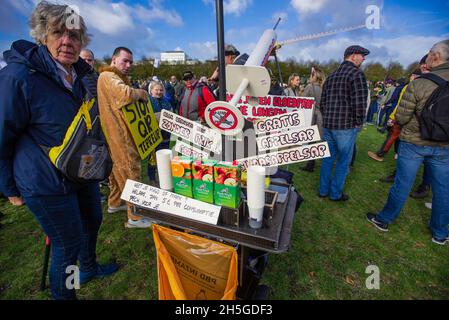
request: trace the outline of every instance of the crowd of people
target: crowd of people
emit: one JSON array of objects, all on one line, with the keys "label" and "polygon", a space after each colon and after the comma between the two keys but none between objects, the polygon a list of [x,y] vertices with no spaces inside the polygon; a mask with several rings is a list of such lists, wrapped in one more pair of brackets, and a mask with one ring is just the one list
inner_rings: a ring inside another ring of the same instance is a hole
[{"label": "crowd of people", "polygon": [[[196,75],[187,69],[183,74],[181,83],[173,74],[166,82],[156,77],[132,84],[129,75],[133,61],[133,52],[127,47],[117,47],[112,54],[111,65],[101,67],[97,72],[94,68],[94,53],[87,48],[90,38],[83,18],[79,16],[79,28],[67,29],[65,22],[71,12],[65,5],[53,4],[43,1],[36,6],[30,19],[30,33],[36,43],[23,40],[16,41],[4,55],[7,64],[0,72],[0,90],[4,93],[0,97],[0,190],[14,206],[26,205],[36,218],[52,243],[50,282],[52,296],[56,299],[76,299],[75,291],[66,287],[66,268],[79,262],[81,283],[113,274],[119,269],[115,263],[97,264],[96,249],[97,238],[102,219],[101,197],[99,182],[83,183],[69,180],[53,166],[43,148],[59,146],[79,109],[86,99],[95,98],[98,104],[101,122],[109,147],[114,166],[107,182],[110,190],[107,202],[108,214],[127,210],[126,228],[150,228],[152,221],[135,213],[120,197],[127,179],[141,180],[141,159],[126,124],[122,108],[130,103],[149,100],[157,119],[163,109],[172,111],[191,120],[204,123],[204,109],[218,98],[218,68],[210,77]],[[377,152],[369,152],[368,156],[379,162],[394,144],[397,156],[395,173],[384,181],[393,182],[386,204],[377,214],[367,213],[367,220],[381,231],[388,231],[388,227],[398,216],[411,190],[418,170],[424,162],[425,167],[423,181],[414,196],[421,197],[432,189],[432,216],[429,224],[433,242],[443,245],[449,241],[449,141],[433,141],[423,139],[420,134],[419,115],[432,93],[438,85],[423,75],[430,73],[449,81],[449,39],[434,45],[408,79],[386,79],[370,88],[361,67],[369,53],[368,49],[356,45],[348,47],[343,54],[343,61],[337,70],[326,76],[318,67],[311,68],[307,86],[301,88],[301,77],[298,73],[291,74],[286,85],[278,83],[273,74],[270,94],[315,97],[315,109],[313,123],[318,126],[322,139],[328,143],[331,156],[322,160],[318,196],[333,201],[347,201],[351,198],[344,191],[344,185],[355,156],[357,136],[363,126],[372,124],[376,113],[379,133],[388,132],[385,141]],[[241,54],[232,44],[225,47],[226,64],[244,64],[249,55]],[[157,185],[156,164],[150,155],[147,174],[152,185]],[[157,148],[169,148],[170,136],[164,132],[163,141]],[[302,169],[308,172],[314,171],[316,161],[309,161]]]}]

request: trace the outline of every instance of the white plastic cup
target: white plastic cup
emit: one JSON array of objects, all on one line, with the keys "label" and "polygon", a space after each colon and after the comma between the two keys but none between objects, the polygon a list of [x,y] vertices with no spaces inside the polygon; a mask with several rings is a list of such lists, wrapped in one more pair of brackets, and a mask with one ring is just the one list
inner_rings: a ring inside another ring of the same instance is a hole
[{"label": "white plastic cup", "polygon": [[171,167],[171,162],[173,155],[171,149],[161,149],[156,152],[156,157],[157,165],[159,180],[160,188],[164,190],[169,190],[169,191],[173,190],[173,185]]},{"label": "white plastic cup", "polygon": [[249,224],[251,228],[257,229],[262,227],[264,207],[265,205],[265,179],[266,169],[261,166],[252,166],[247,168],[247,201],[249,212]]}]

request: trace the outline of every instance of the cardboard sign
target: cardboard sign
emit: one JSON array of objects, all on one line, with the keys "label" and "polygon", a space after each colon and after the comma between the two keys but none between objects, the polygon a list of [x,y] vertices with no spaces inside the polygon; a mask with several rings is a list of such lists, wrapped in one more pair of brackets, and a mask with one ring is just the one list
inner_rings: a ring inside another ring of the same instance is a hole
[{"label": "cardboard sign", "polygon": [[149,100],[147,102],[139,101],[122,108],[126,122],[142,160],[148,157],[151,152],[161,143],[163,139],[159,127],[157,120],[153,112],[153,109]]},{"label": "cardboard sign", "polygon": [[261,119],[254,121],[254,130],[257,135],[267,133],[279,132],[293,129],[305,126],[305,119],[303,111],[299,110],[294,110],[296,111],[268,118]]},{"label": "cardboard sign", "polygon": [[300,162],[328,157],[330,156],[329,148],[327,142],[321,142],[319,143],[305,146],[294,148],[284,150],[272,153],[264,154],[238,160],[236,161],[241,164],[242,170],[246,170],[249,166],[256,165],[267,167],[271,167],[285,165],[287,164]]},{"label": "cardboard sign", "polygon": [[321,140],[318,128],[316,125],[309,127],[302,127],[295,130],[291,130],[282,132],[275,134],[266,135],[258,137],[256,139],[259,151],[262,151],[274,149],[281,149],[287,147],[296,145],[300,145],[317,141]]},{"label": "cardboard sign", "polygon": [[141,207],[187,218],[198,221],[217,225],[221,207],[193,199],[177,194],[157,188],[138,182],[128,179],[121,195],[121,199]]},{"label": "cardboard sign", "polygon": [[[298,97],[276,96],[269,95],[264,97],[253,97],[243,96],[239,102],[236,105],[240,110],[244,117],[250,120],[261,118],[265,118],[287,113],[297,110],[303,110],[305,118],[304,126],[311,126],[314,110],[314,106],[315,102],[313,97]],[[257,101],[254,106],[249,103],[249,99]],[[227,95],[227,101],[231,101],[232,95]]]},{"label": "cardboard sign", "polygon": [[245,120],[238,108],[228,103],[221,101],[215,101],[207,106],[204,115],[206,121],[210,128],[217,130],[221,134],[229,136],[234,136],[242,132],[245,122]]},{"label": "cardboard sign", "polygon": [[175,146],[175,151],[185,156],[192,157],[196,159],[199,158],[208,159],[209,155],[209,153],[201,150],[186,143],[178,140]]},{"label": "cardboard sign", "polygon": [[221,154],[221,134],[196,122],[180,116],[166,110],[162,110],[159,125],[161,129],[180,137],[198,146],[218,154]]}]

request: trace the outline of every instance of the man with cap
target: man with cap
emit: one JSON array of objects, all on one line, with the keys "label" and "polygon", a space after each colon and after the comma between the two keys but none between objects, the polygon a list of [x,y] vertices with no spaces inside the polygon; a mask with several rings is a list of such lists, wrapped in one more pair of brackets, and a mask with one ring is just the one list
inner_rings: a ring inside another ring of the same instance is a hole
[{"label": "man with cap", "polygon": [[[323,140],[327,141],[329,146],[331,156],[322,160],[320,179],[319,196],[323,198],[328,197],[333,201],[345,201],[350,198],[342,192],[349,169],[349,165],[353,154],[357,134],[364,122],[368,93],[367,82],[365,76],[360,67],[370,51],[362,47],[355,45],[347,48],[344,53],[344,61],[337,70],[330,74],[323,86],[323,91],[321,99],[321,110],[323,117]],[[336,161],[335,171],[332,176],[332,169]]]},{"label": "man with cap", "polygon": [[183,73],[183,77],[185,88],[183,96],[181,98],[179,109],[179,115],[194,121],[201,120],[199,121],[204,122],[204,114],[205,110],[208,105],[216,100],[213,94],[208,87],[206,83],[200,82],[195,79],[194,73],[190,71],[186,71]]},{"label": "man with cap", "polygon": [[[229,64],[244,65],[246,61],[249,57],[249,55],[245,53],[244,54],[240,54],[240,53],[236,48],[236,47],[231,44],[227,44],[226,46],[225,44],[225,64],[227,65]],[[211,81],[218,81],[219,79],[219,68],[217,67],[213,74],[209,79]]]}]

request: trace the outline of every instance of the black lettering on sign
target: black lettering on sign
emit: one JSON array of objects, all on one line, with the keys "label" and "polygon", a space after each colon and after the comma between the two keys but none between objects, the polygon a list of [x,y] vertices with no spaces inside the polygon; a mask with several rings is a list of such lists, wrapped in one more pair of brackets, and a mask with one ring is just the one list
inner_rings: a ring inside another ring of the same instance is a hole
[{"label": "black lettering on sign", "polygon": [[141,117],[145,116],[148,112],[147,104],[141,101],[138,101],[137,104],[137,108],[139,112],[140,117]]},{"label": "black lettering on sign", "polygon": [[143,120],[139,120],[138,125],[138,131],[141,137],[144,138],[148,135],[148,129],[144,121]]},{"label": "black lettering on sign", "polygon": [[136,113],[135,112],[131,106],[132,105],[127,105],[126,107],[125,105],[125,110],[127,113],[131,113],[133,116],[134,117],[130,120],[130,124],[132,124],[136,121],[137,117]]}]

